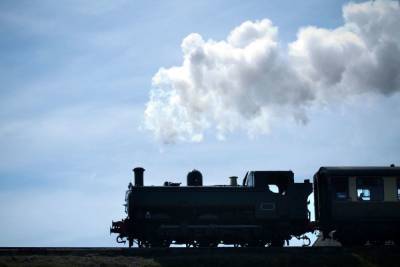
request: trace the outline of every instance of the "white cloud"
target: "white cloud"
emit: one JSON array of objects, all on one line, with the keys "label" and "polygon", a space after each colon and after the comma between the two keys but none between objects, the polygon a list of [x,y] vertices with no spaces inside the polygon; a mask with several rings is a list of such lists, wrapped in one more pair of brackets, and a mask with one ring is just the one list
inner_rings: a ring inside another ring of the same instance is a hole
[{"label": "white cloud", "polygon": [[344,25],[335,29],[325,29],[310,26],[299,30],[297,40],[289,44],[287,51],[280,44],[278,38],[278,29],[267,19],[253,22],[246,21],[232,31],[225,40],[219,41],[203,39],[199,34],[192,33],[182,41],[183,65],[169,68],[161,68],[153,77],[153,87],[145,112],[145,126],[154,133],[155,137],[165,143],[180,141],[201,141],[208,130],[216,130],[218,137],[223,138],[226,133],[239,129],[245,130],[251,135],[268,132],[272,125],[278,121],[287,118],[304,123],[308,120],[306,111],[311,105],[366,92],[376,92],[390,95],[400,90],[400,14],[399,3],[391,1],[377,1],[357,4],[351,3],[343,7]]},{"label": "white cloud", "polygon": [[320,97],[331,97],[336,94],[342,97],[343,93],[350,94],[374,91],[389,95],[400,90],[400,34],[398,30],[400,26],[400,10],[398,2],[386,1],[377,1],[358,4],[351,3],[343,7],[343,13],[345,24],[341,27],[331,30],[312,27],[306,27],[299,31],[297,40],[289,45],[289,53],[298,72],[302,74],[304,79],[308,80]]}]

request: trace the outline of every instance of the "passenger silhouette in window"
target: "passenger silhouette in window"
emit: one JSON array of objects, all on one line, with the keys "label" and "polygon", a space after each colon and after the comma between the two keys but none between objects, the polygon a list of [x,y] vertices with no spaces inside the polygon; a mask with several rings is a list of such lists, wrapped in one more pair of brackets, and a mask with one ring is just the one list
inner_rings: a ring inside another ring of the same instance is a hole
[{"label": "passenger silhouette in window", "polygon": [[383,181],[381,177],[357,177],[357,196],[358,200],[363,201],[383,201]]},{"label": "passenger silhouette in window", "polygon": [[370,191],[367,189],[359,189],[357,190],[358,200],[363,201],[370,201],[371,199],[370,195]]}]

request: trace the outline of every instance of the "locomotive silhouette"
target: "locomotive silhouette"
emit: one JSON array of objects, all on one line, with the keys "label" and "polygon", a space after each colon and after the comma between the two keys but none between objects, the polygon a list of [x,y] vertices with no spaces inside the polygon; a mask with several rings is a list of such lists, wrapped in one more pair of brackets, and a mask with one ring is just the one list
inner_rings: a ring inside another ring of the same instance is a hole
[{"label": "locomotive silhouette", "polygon": [[[243,247],[281,247],[293,237],[307,239],[305,233],[319,230],[324,238],[331,238],[339,241],[345,246],[369,244],[383,244],[388,240],[400,245],[400,179],[400,168],[392,165],[388,167],[321,167],[313,178],[313,184],[307,179],[299,183],[294,181],[293,171],[251,171],[247,172],[241,185],[238,185],[236,176],[231,176],[229,185],[203,186],[202,173],[195,169],[187,174],[187,186],[180,186],[180,183],[165,182],[163,186],[144,186],[144,169],[140,167],[134,169],[134,184],[130,183],[125,197],[126,219],[112,223],[110,232],[118,234],[116,242],[121,243],[128,241],[129,247],[135,244],[139,247],[168,247],[172,244],[184,244],[188,247],[215,247],[222,243]],[[307,198],[314,192],[315,221],[311,221]]]}]

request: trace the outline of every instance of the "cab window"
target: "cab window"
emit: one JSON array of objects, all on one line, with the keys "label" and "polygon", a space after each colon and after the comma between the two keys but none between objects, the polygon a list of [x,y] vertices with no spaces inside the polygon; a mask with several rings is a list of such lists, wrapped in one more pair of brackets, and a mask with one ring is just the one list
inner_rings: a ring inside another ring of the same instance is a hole
[{"label": "cab window", "polygon": [[337,200],[347,200],[349,199],[348,188],[349,188],[348,183],[348,177],[333,177],[332,182],[334,197]]},{"label": "cab window", "polygon": [[279,187],[277,185],[273,184],[268,184],[268,190],[269,188],[270,192],[275,193],[280,193],[279,191]]},{"label": "cab window", "polygon": [[383,201],[383,181],[381,177],[357,177],[357,197],[359,201]]}]

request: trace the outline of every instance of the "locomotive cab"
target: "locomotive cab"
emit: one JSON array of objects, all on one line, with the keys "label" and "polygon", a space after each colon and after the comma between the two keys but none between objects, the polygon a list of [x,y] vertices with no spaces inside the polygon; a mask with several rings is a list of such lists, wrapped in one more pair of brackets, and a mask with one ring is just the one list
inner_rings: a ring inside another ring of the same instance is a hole
[{"label": "locomotive cab", "polygon": [[[243,180],[243,186],[252,187],[263,190],[268,189],[272,192],[281,194],[285,194],[289,186],[294,183],[294,175],[292,171],[252,171],[248,172]],[[274,190],[275,187],[278,190]]]}]

